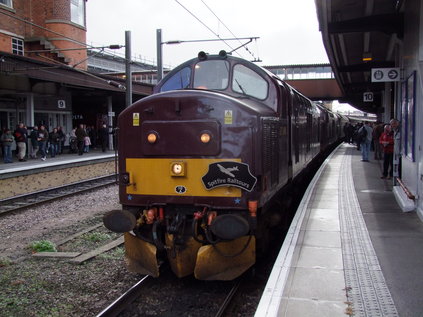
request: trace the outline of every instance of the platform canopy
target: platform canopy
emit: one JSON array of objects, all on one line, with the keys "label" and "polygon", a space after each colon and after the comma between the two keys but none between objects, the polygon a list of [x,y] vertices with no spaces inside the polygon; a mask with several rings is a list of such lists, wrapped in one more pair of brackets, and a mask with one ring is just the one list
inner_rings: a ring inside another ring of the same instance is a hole
[{"label": "platform canopy", "polygon": [[391,86],[382,81],[372,82],[372,69],[380,68],[388,70],[396,67],[395,59],[397,55],[396,48],[403,37],[403,15],[400,9],[403,1],[369,0],[315,0],[318,18],[325,48],[337,80],[344,96],[340,101],[348,103],[365,112],[374,113],[384,112],[382,101],[383,91]]}]

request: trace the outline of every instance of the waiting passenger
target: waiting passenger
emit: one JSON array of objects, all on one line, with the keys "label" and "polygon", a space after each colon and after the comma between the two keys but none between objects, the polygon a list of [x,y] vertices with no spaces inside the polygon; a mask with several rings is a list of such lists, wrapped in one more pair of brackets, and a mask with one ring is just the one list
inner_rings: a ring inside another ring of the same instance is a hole
[{"label": "waiting passenger", "polygon": [[89,148],[91,144],[91,140],[89,136],[88,135],[84,137],[84,151],[85,153],[89,153]]},{"label": "waiting passenger", "polygon": [[47,142],[49,138],[49,134],[45,128],[45,126],[43,125],[41,125],[39,130],[38,133],[38,138],[37,138],[39,146],[39,150],[41,155],[41,160],[45,161],[46,159],[46,148]]},{"label": "waiting passenger", "polygon": [[60,138],[57,127],[56,129],[55,127],[52,132],[49,136],[50,148],[50,153],[52,158],[55,157],[56,154],[58,154]]},{"label": "waiting passenger", "polygon": [[39,149],[38,138],[38,126],[34,126],[30,134],[31,148],[30,158],[35,159],[37,158],[37,153]]},{"label": "waiting passenger", "polygon": [[[385,125],[384,130],[384,131],[381,135],[379,141],[383,148],[384,157],[383,162],[383,174],[381,178],[383,179],[388,178],[386,179],[391,179],[393,175],[393,164],[394,142],[394,134],[392,130],[390,125]],[[388,169],[389,171],[389,177],[388,174]]]},{"label": "waiting passenger", "polygon": [[369,162],[369,159],[370,145],[372,141],[372,134],[373,130],[370,126],[370,122],[365,122],[362,128],[359,129],[358,134],[358,139],[360,143],[360,145],[362,157],[361,161],[365,162]]},{"label": "waiting passenger", "polygon": [[83,155],[84,147],[84,141],[86,135],[87,137],[87,134],[84,128],[84,125],[82,124],[81,123],[75,132],[75,133],[77,140],[78,151],[78,155]]},{"label": "waiting passenger", "polygon": [[14,135],[18,151],[17,155],[20,162],[27,161],[25,160],[26,152],[26,148],[27,136],[28,132],[23,123],[19,123],[19,124],[14,132]]},{"label": "waiting passenger", "polygon": [[12,154],[12,150],[11,150],[13,142],[14,142],[14,137],[10,129],[6,128],[4,132],[1,136],[1,142],[3,146],[4,159],[4,163],[13,163]]}]

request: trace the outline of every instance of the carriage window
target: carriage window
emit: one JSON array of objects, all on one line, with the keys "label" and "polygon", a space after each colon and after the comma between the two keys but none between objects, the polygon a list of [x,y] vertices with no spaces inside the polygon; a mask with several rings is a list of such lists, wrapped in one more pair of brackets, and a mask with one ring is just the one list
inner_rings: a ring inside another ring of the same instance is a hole
[{"label": "carriage window", "polygon": [[243,65],[239,64],[234,67],[232,86],[233,91],[250,96],[254,97],[258,99],[263,100],[267,98],[268,92],[268,84],[262,77],[252,70]]},{"label": "carriage window", "polygon": [[229,64],[227,61],[219,60],[209,60],[200,62],[195,65],[194,84],[193,88],[222,90],[227,88],[228,84],[229,72]]},{"label": "carriage window", "polygon": [[189,67],[185,67],[179,71],[167,80],[163,85],[160,90],[162,92],[171,90],[175,90],[187,88],[190,84],[191,70]]}]

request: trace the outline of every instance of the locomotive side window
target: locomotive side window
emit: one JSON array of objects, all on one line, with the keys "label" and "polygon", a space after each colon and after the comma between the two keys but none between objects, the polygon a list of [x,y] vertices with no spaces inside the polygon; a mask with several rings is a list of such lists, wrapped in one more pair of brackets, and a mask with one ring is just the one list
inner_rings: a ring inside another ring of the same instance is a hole
[{"label": "locomotive side window", "polygon": [[163,85],[160,90],[162,92],[173,90],[183,89],[188,87],[190,83],[191,71],[190,67],[185,67],[179,71],[167,80]]},{"label": "locomotive side window", "polygon": [[252,70],[240,64],[234,66],[232,85],[232,90],[239,93],[257,98],[258,99],[263,100],[267,98],[268,92],[268,84],[262,77]]},{"label": "locomotive side window", "polygon": [[229,64],[227,61],[219,60],[208,60],[200,62],[195,65],[194,82],[193,88],[206,89],[218,90],[222,90],[226,89],[228,85],[229,71]]}]

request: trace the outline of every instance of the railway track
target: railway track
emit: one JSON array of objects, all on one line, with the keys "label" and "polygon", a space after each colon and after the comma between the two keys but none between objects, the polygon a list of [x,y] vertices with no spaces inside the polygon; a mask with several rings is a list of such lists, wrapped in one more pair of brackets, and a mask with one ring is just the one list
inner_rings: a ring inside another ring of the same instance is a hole
[{"label": "railway track", "polygon": [[[136,305],[137,299],[145,292],[145,288],[148,287],[147,282],[151,282],[152,278],[148,276],[144,276],[144,277],[101,312],[95,317],[114,317],[125,311],[127,309],[132,305]],[[214,316],[215,317],[221,317],[225,316],[226,311],[233,299],[238,290],[241,283],[242,283],[242,279],[235,280],[233,285],[220,305],[218,310]],[[192,310],[190,313],[192,314]]]},{"label": "railway track", "polygon": [[16,196],[11,198],[0,200],[0,216],[3,216],[9,213],[19,210],[62,198],[102,187],[116,183],[116,175],[109,175],[72,184],[35,192],[25,195]]},{"label": "railway track", "polygon": [[140,296],[143,289],[147,281],[151,279],[147,274],[139,281],[117,299],[111,304],[96,316],[98,317],[112,317],[116,316],[124,310],[130,305]]}]

